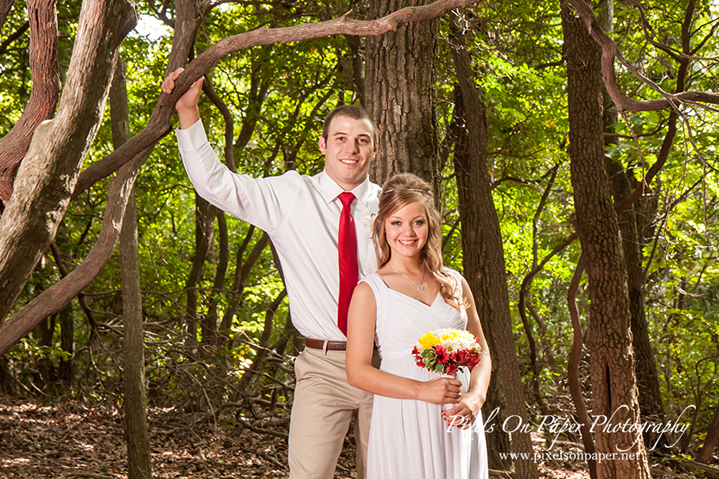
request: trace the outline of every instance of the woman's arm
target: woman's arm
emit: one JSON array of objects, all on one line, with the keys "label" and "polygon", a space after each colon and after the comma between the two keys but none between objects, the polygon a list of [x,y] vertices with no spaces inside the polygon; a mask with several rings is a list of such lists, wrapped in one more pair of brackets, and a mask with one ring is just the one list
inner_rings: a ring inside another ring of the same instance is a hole
[{"label": "woman's arm", "polygon": [[376,302],[374,294],[370,286],[363,282],[355,288],[348,312],[348,325],[346,361],[346,369],[348,381],[350,385],[372,393],[388,397],[404,399],[416,399],[432,403],[457,403],[459,396],[461,381],[449,378],[438,378],[425,382],[394,375],[374,368],[371,364],[373,354],[376,319]]},{"label": "woman's arm", "polygon": [[444,411],[445,418],[451,425],[453,421],[452,416],[459,416],[466,419],[462,420],[454,419],[454,425],[461,424],[463,428],[469,427],[474,420],[485,401],[491,374],[491,360],[487,343],[481,325],[472,293],[465,279],[461,278],[463,295],[469,304],[466,312],[468,317],[467,330],[477,338],[482,349],[481,361],[472,369],[469,390],[466,394],[461,395],[459,403],[451,409]]}]

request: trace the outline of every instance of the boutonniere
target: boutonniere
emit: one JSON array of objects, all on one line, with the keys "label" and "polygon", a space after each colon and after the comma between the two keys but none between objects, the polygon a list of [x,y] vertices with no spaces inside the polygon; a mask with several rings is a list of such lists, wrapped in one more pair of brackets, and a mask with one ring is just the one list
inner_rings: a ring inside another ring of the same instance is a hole
[{"label": "boutonniere", "polygon": [[374,221],[377,215],[376,213],[372,213],[364,218],[362,222],[363,226],[372,230],[374,225]]}]

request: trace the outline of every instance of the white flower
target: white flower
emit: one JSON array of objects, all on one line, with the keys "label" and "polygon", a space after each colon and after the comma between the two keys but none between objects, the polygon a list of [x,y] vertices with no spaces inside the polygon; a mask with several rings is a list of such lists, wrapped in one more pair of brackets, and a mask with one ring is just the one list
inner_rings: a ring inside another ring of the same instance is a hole
[{"label": "white flower", "polygon": [[364,218],[362,222],[362,225],[367,228],[372,229],[374,225],[374,221],[376,217],[376,213],[372,213]]}]

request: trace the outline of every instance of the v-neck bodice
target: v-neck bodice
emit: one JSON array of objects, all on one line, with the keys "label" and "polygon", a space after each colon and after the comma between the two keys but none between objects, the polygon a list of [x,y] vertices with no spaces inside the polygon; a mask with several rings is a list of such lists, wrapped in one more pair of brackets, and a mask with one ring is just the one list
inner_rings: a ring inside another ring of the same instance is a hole
[{"label": "v-neck bodice", "polygon": [[396,289],[390,288],[378,272],[377,274],[383,284],[390,292],[403,297],[411,301],[416,301],[430,308],[434,306],[438,301],[438,300],[443,301],[443,299],[440,293],[437,293],[430,304],[428,304],[421,300],[413,297]]},{"label": "v-neck bodice", "polygon": [[[466,329],[467,317],[464,310],[459,311],[445,302],[439,293],[430,305],[389,287],[377,272],[362,279],[373,289],[377,306],[376,331],[376,338],[383,364],[386,359],[395,358],[401,358],[413,364],[411,352],[419,337],[430,331],[445,328]],[[461,295],[461,285],[458,273],[448,269],[456,281],[455,295]]]}]

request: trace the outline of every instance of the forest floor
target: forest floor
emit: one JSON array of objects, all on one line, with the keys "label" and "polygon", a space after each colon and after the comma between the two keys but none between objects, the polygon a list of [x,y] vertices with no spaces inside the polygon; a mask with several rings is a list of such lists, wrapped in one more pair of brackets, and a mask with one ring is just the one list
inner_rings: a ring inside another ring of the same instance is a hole
[{"label": "forest floor", "polygon": [[[86,477],[104,479],[127,478],[124,418],[118,411],[109,408],[89,409],[73,403],[50,406],[14,398],[0,397],[0,478],[59,478]],[[153,478],[198,479],[287,478],[286,439],[227,424],[196,423],[197,414],[182,413],[172,410],[151,410],[149,421]],[[551,460],[537,463],[544,478],[590,479],[584,462]],[[354,447],[345,447],[334,478],[354,478]],[[660,479],[671,479],[695,476],[665,466],[652,459],[652,477]],[[287,418],[278,418],[281,425],[271,430],[287,433]],[[544,450],[544,441],[538,436],[535,440],[535,452]],[[565,444],[554,447],[567,453],[579,451]]]}]

